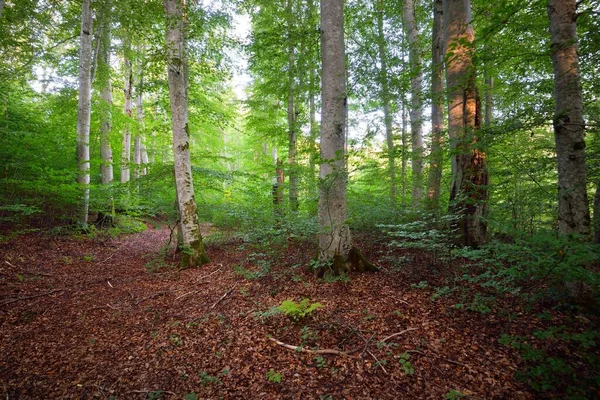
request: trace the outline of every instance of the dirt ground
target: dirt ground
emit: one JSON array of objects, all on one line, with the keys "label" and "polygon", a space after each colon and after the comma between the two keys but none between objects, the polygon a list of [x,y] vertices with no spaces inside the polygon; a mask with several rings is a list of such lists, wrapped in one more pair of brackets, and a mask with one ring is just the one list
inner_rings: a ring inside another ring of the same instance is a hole
[{"label": "dirt ground", "polygon": [[[200,268],[181,270],[169,268],[178,264],[176,256],[161,257],[160,249],[168,242],[169,230],[161,228],[115,238],[94,239],[30,233],[0,245],[0,391],[3,399],[111,398],[126,399],[445,399],[459,392],[467,399],[527,399],[536,397],[513,378],[519,363],[518,355],[497,341],[501,333],[516,331],[536,321],[509,320],[500,312],[481,313],[455,309],[452,296],[434,296],[434,290],[419,283],[427,276],[443,277],[446,272],[428,265],[427,258],[414,250],[391,253],[381,240],[357,235],[357,245],[368,258],[383,268],[377,273],[351,274],[350,279],[331,282],[317,281],[305,268],[315,251],[310,243],[291,241],[275,250],[239,240],[222,241],[207,245],[212,262]],[[286,300],[305,300],[323,305],[305,317],[296,320],[272,310]],[[404,259],[404,268],[398,268],[393,260]]]}]

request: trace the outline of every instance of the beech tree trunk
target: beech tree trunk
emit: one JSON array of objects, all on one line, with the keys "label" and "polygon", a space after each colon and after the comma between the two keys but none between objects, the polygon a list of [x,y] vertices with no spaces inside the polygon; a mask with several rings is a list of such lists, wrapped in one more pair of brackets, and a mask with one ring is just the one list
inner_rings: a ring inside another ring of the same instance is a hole
[{"label": "beech tree trunk", "polygon": [[137,73],[138,77],[137,82],[136,107],[136,130],[134,140],[134,179],[138,179],[144,175],[142,155],[143,149],[144,116],[143,105],[143,66],[142,53],[140,50],[139,55]]},{"label": "beech tree trunk", "polygon": [[582,113],[582,94],[577,47],[576,20],[576,0],[550,0],[548,4],[548,12],[550,24],[551,46],[551,55],[554,72],[554,83],[555,113],[553,121],[556,145],[558,172],[558,213],[559,233],[563,235],[572,234],[588,235],[590,231],[590,217],[586,186],[585,143],[584,136],[585,124]]},{"label": "beech tree trunk", "polygon": [[475,247],[485,243],[487,226],[485,219],[487,208],[488,188],[488,174],[486,164],[486,155],[482,148],[478,130],[480,123],[480,114],[475,81],[475,69],[473,63],[473,51],[474,32],[471,24],[470,0],[444,0],[443,15],[444,37],[444,45],[446,56],[446,79],[449,105],[448,111],[449,119],[448,128],[451,146],[453,179],[450,197],[450,211],[457,217],[457,227],[463,244]]},{"label": "beech tree trunk", "polygon": [[132,65],[130,57],[131,47],[129,40],[125,38],[124,43],[124,70],[125,74],[124,79],[124,105],[125,121],[123,133],[122,144],[121,169],[121,183],[126,183],[130,181],[131,175],[130,167],[131,161],[131,122],[133,115],[133,104],[132,100],[133,94],[133,74]]},{"label": "beech tree trunk", "polygon": [[91,108],[91,73],[92,51],[92,14],[90,4],[90,0],[83,0],[82,7],[80,38],[79,71],[79,86],[78,109],[77,132],[77,150],[78,170],[77,181],[82,191],[80,209],[79,221],[81,225],[87,226],[88,221],[90,185],[90,160],[89,143]]},{"label": "beech tree trunk", "polygon": [[383,25],[384,19],[384,9],[383,0],[378,0],[376,14],[377,18],[378,40],[378,49],[380,65],[380,75],[381,95],[383,106],[385,131],[388,157],[388,168],[390,180],[390,197],[391,205],[395,208],[397,199],[396,176],[395,151],[393,138],[392,119],[390,103],[390,97],[389,82],[387,62],[387,51]]},{"label": "beech tree trunk", "polygon": [[209,261],[204,249],[199,224],[195,199],[190,158],[188,112],[187,76],[184,30],[184,4],[182,0],[164,0],[164,7],[167,19],[167,30],[166,34],[168,79],[173,136],[173,147],[176,189],[183,248],[182,264],[184,267],[201,265]]},{"label": "beech tree trunk", "polygon": [[298,201],[298,176],[296,156],[297,154],[297,133],[296,110],[295,101],[296,103],[295,70],[295,56],[293,32],[294,26],[293,21],[294,17],[293,13],[292,0],[287,0],[286,13],[288,36],[288,89],[287,110],[288,132],[288,162],[289,170],[288,174],[289,178],[289,207],[292,212],[296,212],[299,206]]},{"label": "beech tree trunk", "polygon": [[594,226],[594,242],[600,245],[600,181],[596,181],[596,187],[593,206]]},{"label": "beech tree trunk", "polygon": [[97,73],[97,77],[100,82],[101,92],[101,111],[100,119],[101,123],[100,132],[100,149],[102,161],[101,164],[101,184],[111,184],[114,178],[113,167],[113,156],[110,138],[112,127],[112,90],[110,68],[110,52],[111,30],[110,25],[111,3],[107,2],[103,13],[102,30],[100,38]]},{"label": "beech tree trunk", "polygon": [[443,109],[444,100],[443,71],[443,0],[434,0],[434,11],[432,41],[432,84],[431,88],[432,108],[432,139],[427,190],[427,205],[430,210],[438,210],[439,206],[439,199],[441,188],[441,182],[443,167],[444,118]]},{"label": "beech tree trunk", "polygon": [[314,271],[318,275],[323,275],[326,267],[331,267],[334,274],[339,274],[345,272],[351,247],[351,236],[349,227],[346,221],[346,190],[347,174],[345,170],[345,140],[344,131],[346,100],[345,81],[345,54],[344,39],[343,0],[321,0],[322,93],[321,152],[318,219],[319,227],[319,261],[324,265]]},{"label": "beech tree trunk", "polygon": [[412,166],[412,202],[413,206],[419,205],[423,199],[423,161],[424,145],[422,129],[423,113],[423,103],[422,99],[423,95],[422,84],[423,79],[422,62],[419,51],[419,45],[418,41],[419,33],[415,15],[414,0],[403,0],[403,19],[408,38],[411,85],[411,105],[410,109],[411,131],[412,156],[411,160]]}]

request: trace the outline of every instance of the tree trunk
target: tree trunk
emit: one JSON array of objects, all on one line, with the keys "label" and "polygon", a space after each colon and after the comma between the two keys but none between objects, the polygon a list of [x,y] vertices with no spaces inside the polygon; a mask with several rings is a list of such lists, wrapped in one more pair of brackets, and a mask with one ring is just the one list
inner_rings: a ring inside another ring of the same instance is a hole
[{"label": "tree trunk", "polygon": [[463,244],[475,247],[485,242],[487,226],[485,221],[488,193],[487,189],[488,179],[485,154],[477,131],[480,123],[480,114],[475,81],[475,69],[473,63],[473,47],[474,33],[471,24],[470,0],[444,0],[443,14],[444,38],[444,46],[446,54],[446,76],[449,106],[448,110],[449,120],[448,128],[452,155],[453,178],[450,197],[450,211],[457,217],[457,227]]},{"label": "tree trunk", "polygon": [[293,13],[292,0],[287,0],[286,13],[288,36],[288,88],[287,111],[288,133],[288,162],[289,170],[288,174],[289,178],[289,207],[292,212],[298,211],[298,176],[296,156],[297,154],[297,134],[296,111],[295,103],[297,94],[295,92],[295,66],[296,62],[295,57],[293,31],[294,27],[293,22],[294,17]]},{"label": "tree trunk", "polygon": [[321,0],[322,95],[321,152],[318,219],[319,227],[319,260],[322,266],[314,271],[318,276],[325,273],[326,268],[331,268],[334,275],[345,272],[351,246],[351,236],[349,227],[346,221],[346,189],[347,175],[344,167],[345,163],[344,151],[345,147],[344,126],[346,102],[345,79],[345,54],[343,22],[344,0]]},{"label": "tree trunk", "polygon": [[383,0],[378,0],[376,14],[377,12],[378,46],[379,60],[381,65],[380,72],[381,97],[383,105],[384,119],[388,157],[388,169],[390,180],[390,199],[392,207],[395,208],[397,199],[395,153],[392,124],[392,118],[390,106],[390,101],[389,80],[387,66],[387,51],[383,25],[384,19],[384,9]]},{"label": "tree trunk", "polygon": [[413,0],[404,0],[403,5],[403,19],[408,38],[411,85],[411,106],[410,110],[411,130],[412,158],[411,156],[413,180],[412,181],[412,202],[413,206],[419,205],[423,199],[423,161],[424,145],[422,129],[423,112],[422,89],[423,74],[422,69],[422,61],[420,56],[418,39],[419,35],[418,27],[416,20]]},{"label": "tree trunk", "polygon": [[133,114],[133,105],[132,101],[133,87],[133,75],[131,59],[130,60],[131,46],[128,39],[124,39],[124,70],[125,74],[124,81],[124,107],[125,119],[122,142],[121,171],[121,183],[126,183],[130,181],[131,175],[130,171],[131,155],[131,122]]},{"label": "tree trunk", "polygon": [[443,151],[444,132],[443,95],[443,28],[443,0],[434,0],[434,11],[432,41],[432,84],[431,88],[432,104],[432,139],[428,182],[427,189],[427,205],[430,210],[435,211],[439,210],[439,199],[441,188],[441,182],[444,156]]},{"label": "tree trunk", "polygon": [[82,5],[82,15],[80,37],[79,80],[78,114],[77,127],[77,148],[78,170],[77,181],[82,191],[79,220],[81,225],[87,226],[89,207],[90,162],[89,141],[91,109],[91,76],[92,42],[92,14],[90,4],[90,0],[83,0]]},{"label": "tree trunk", "polygon": [[101,183],[106,185],[112,183],[114,178],[113,169],[113,157],[110,136],[112,128],[112,93],[110,61],[110,52],[111,32],[110,28],[111,2],[107,0],[103,14],[103,23],[99,49],[97,78],[99,79],[101,90],[100,141],[101,161]]},{"label": "tree trunk", "polygon": [[594,226],[594,241],[596,244],[600,244],[600,180],[596,182],[596,189],[595,193],[593,206]]},{"label": "tree trunk", "polygon": [[183,267],[201,265],[210,261],[205,252],[200,231],[195,199],[190,158],[188,114],[188,103],[185,44],[184,39],[184,5],[182,0],[164,0],[164,7],[167,19],[167,30],[166,34],[168,78],[173,135],[173,149],[177,198],[183,245],[183,253],[182,263]]},{"label": "tree trunk", "polygon": [[559,233],[563,235],[572,234],[588,235],[590,231],[590,217],[586,186],[585,143],[584,136],[585,125],[582,114],[582,94],[577,47],[576,20],[576,0],[549,0],[548,7],[551,41],[551,55],[554,72],[554,82],[555,114],[553,123],[555,135],[558,170],[558,211]]},{"label": "tree trunk", "polygon": [[401,144],[401,178],[402,190],[401,194],[403,206],[406,204],[407,190],[407,146],[408,114],[406,104],[406,99],[402,98],[402,103],[401,107],[402,117]]},{"label": "tree trunk", "polygon": [[144,175],[142,155],[143,151],[144,114],[143,105],[143,51],[140,50],[139,52],[137,67],[138,71],[137,72],[138,80],[137,78],[136,109],[136,130],[134,140],[134,179],[138,179]]}]

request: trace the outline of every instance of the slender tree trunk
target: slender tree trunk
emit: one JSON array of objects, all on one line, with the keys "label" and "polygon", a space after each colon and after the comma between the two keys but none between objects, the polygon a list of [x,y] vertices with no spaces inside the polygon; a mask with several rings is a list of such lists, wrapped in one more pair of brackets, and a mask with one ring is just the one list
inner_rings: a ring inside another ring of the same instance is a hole
[{"label": "slender tree trunk", "polygon": [[444,0],[443,16],[444,34],[444,46],[446,54],[446,76],[449,104],[448,112],[449,118],[448,128],[449,132],[453,165],[453,179],[450,196],[451,212],[457,216],[457,225],[463,244],[470,246],[477,246],[485,243],[487,226],[484,218],[487,210],[488,186],[488,175],[485,155],[478,132],[480,121],[480,114],[475,81],[475,69],[473,63],[473,48],[474,32],[470,23],[471,19],[470,0]]},{"label": "slender tree trunk", "polygon": [[185,44],[184,33],[184,4],[182,0],[164,0],[164,7],[167,19],[167,30],[166,34],[168,78],[173,135],[173,149],[177,198],[183,246],[182,266],[194,266],[201,265],[209,261],[205,252],[200,231],[195,198],[190,158],[188,112],[188,103]]},{"label": "slender tree trunk", "polygon": [[294,26],[293,22],[294,16],[292,4],[292,0],[287,0],[286,13],[288,36],[288,89],[287,110],[288,132],[288,162],[289,170],[288,174],[289,178],[289,207],[292,212],[298,211],[298,179],[296,155],[297,155],[297,136],[296,107],[295,105],[296,99],[295,75],[296,67],[293,32]]},{"label": "slender tree trunk", "polygon": [[82,191],[79,221],[83,226],[87,226],[89,209],[90,159],[89,144],[90,128],[91,106],[91,82],[92,36],[92,16],[90,0],[83,0],[82,5],[82,10],[80,40],[79,77],[78,117],[77,126],[77,148],[78,170],[77,181]]},{"label": "slender tree trunk", "polygon": [[402,106],[402,120],[401,143],[401,158],[401,168],[402,198],[402,202],[404,206],[406,204],[407,190],[407,152],[408,118],[408,114],[406,104],[406,100],[407,99],[403,98],[401,108]]},{"label": "slender tree trunk", "polygon": [[600,245],[600,180],[596,182],[596,187],[593,206],[594,226],[594,242]]},{"label": "slender tree trunk", "polygon": [[380,65],[380,75],[381,95],[383,104],[384,120],[388,158],[388,169],[390,180],[390,198],[392,207],[395,208],[397,199],[395,153],[392,124],[392,118],[390,102],[389,80],[387,66],[387,50],[383,26],[384,18],[384,9],[383,0],[378,0],[376,13],[378,34],[378,49]]},{"label": "slender tree trunk", "polygon": [[485,105],[484,126],[488,127],[491,125],[493,118],[493,95],[494,79],[491,75],[488,69],[486,67],[485,74],[484,82],[485,88]]},{"label": "slender tree trunk", "polygon": [[136,112],[136,120],[137,124],[134,140],[134,179],[137,179],[144,175],[143,158],[143,144],[144,122],[143,97],[143,71],[144,65],[143,56],[144,52],[140,49],[138,52],[137,75]]},{"label": "slender tree trunk", "polygon": [[4,0],[0,0],[0,19],[2,16],[4,5]]},{"label": "slender tree trunk", "polygon": [[[351,246],[351,236],[349,227],[346,221],[346,189],[347,175],[345,169],[344,152],[345,146],[344,125],[346,102],[345,79],[345,55],[343,17],[344,0],[321,0],[322,85],[321,163],[320,168],[319,203],[318,217],[319,227],[319,260],[323,263],[331,265],[335,275],[345,271]],[[325,272],[325,268],[319,268],[314,272],[320,276]]]},{"label": "slender tree trunk", "polygon": [[121,183],[126,183],[130,181],[131,175],[130,171],[131,157],[131,122],[133,115],[133,104],[132,100],[133,90],[133,73],[131,59],[130,60],[131,46],[128,39],[124,39],[124,70],[125,74],[124,81],[124,104],[125,122],[123,131],[121,163]]},{"label": "slender tree trunk", "polygon": [[112,183],[114,178],[113,167],[113,156],[110,138],[112,127],[112,93],[110,61],[110,52],[111,32],[110,28],[111,2],[107,0],[103,14],[103,19],[102,34],[100,38],[100,42],[98,60],[98,72],[97,76],[100,82],[101,90],[101,112],[100,119],[101,123],[100,132],[101,170],[101,183],[106,185]]},{"label": "slender tree trunk", "polygon": [[423,161],[424,145],[422,129],[423,113],[423,103],[422,99],[423,95],[422,84],[423,79],[422,62],[420,55],[418,38],[419,34],[418,26],[416,20],[413,0],[404,0],[403,5],[403,19],[408,38],[411,85],[411,106],[410,110],[411,130],[412,158],[411,157],[413,179],[412,180],[412,202],[413,206],[417,206],[423,201]]},{"label": "slender tree trunk", "polygon": [[576,0],[549,0],[548,7],[551,41],[551,55],[554,72],[554,87],[555,107],[554,126],[558,171],[558,211],[559,233],[563,235],[572,234],[588,235],[590,231],[590,217],[586,186],[585,143],[584,137],[585,125],[582,113],[582,94],[577,47],[576,20]]},{"label": "slender tree trunk", "polygon": [[285,216],[284,207],[284,182],[285,184],[284,175],[283,162],[278,157],[277,149],[275,146],[272,151],[272,155],[275,166],[275,175],[272,182],[273,212],[274,210],[275,227],[280,228]]},{"label": "slender tree trunk", "polygon": [[443,73],[443,0],[434,0],[434,11],[432,41],[432,84],[431,88],[432,104],[432,139],[428,182],[427,189],[428,206],[430,210],[438,210],[442,176],[444,155],[443,151],[444,133],[444,121],[443,106],[444,102]]}]

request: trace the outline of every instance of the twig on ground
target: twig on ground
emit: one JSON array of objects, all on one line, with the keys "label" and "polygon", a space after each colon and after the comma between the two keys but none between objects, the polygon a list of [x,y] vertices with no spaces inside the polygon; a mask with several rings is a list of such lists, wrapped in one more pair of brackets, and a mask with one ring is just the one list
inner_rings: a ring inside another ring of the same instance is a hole
[{"label": "twig on ground", "polygon": [[196,291],[192,291],[179,296],[176,299],[175,297],[175,301],[185,297],[189,295],[194,294],[199,292],[199,290],[194,290]]},{"label": "twig on ground", "polygon": [[411,304],[406,301],[401,299],[398,299],[396,300],[404,304],[409,305]]},{"label": "twig on ground", "polygon": [[337,350],[333,349],[328,349],[314,350],[306,349],[300,346],[295,346],[284,343],[276,339],[271,337],[270,340],[281,346],[292,350],[297,351],[313,354],[329,354],[342,356],[355,359],[359,358],[350,354],[356,352],[364,346],[360,346],[347,352]]},{"label": "twig on ground", "polygon": [[367,350],[368,353],[373,357],[376,362],[376,365],[380,367],[386,374],[389,374],[386,369],[385,369],[383,365],[377,358],[370,350]]},{"label": "twig on ground", "polygon": [[112,288],[114,288],[114,286],[109,282],[111,281],[107,280],[107,284]]},{"label": "twig on ground", "polygon": [[111,309],[115,310],[119,310],[119,308],[113,306],[108,303],[105,305]]},{"label": "twig on ground", "polygon": [[237,285],[238,285],[239,281],[236,281],[232,288],[230,289],[215,302],[210,308],[210,309],[214,309],[219,303],[233,291]]},{"label": "twig on ground", "polygon": [[381,342],[384,342],[388,340],[401,335],[408,332],[417,330],[417,328],[409,328],[407,329],[402,331],[391,335],[381,340]]},{"label": "twig on ground", "polygon": [[169,290],[167,291],[159,292],[149,296],[143,298],[139,300],[135,303],[135,305],[139,305],[141,302],[161,296],[171,292],[173,292],[173,290]]},{"label": "twig on ground", "polygon": [[[45,276],[52,277],[53,275],[51,274],[39,272],[24,270],[20,272],[22,273],[20,274],[36,275],[41,276]],[[5,260],[5,263],[11,267],[16,269],[18,268],[9,262],[10,261]]]},{"label": "twig on ground", "polygon": [[146,394],[154,392],[158,392],[158,391],[164,394],[173,395],[171,396],[176,396],[176,393],[170,391],[162,390],[155,390],[157,391],[149,390],[132,390],[125,393],[128,394],[132,393],[141,394]]},{"label": "twig on ground", "polygon": [[20,301],[28,300],[36,298],[50,295],[54,293],[61,292],[65,291],[65,289],[56,289],[41,294],[30,296],[20,297],[6,300],[0,303],[0,306],[3,306],[12,303]]},{"label": "twig on ground", "polygon": [[[216,270],[207,275],[205,275],[196,279],[196,281],[199,281],[205,278],[207,278],[220,271],[222,266],[222,264],[219,264],[219,268]],[[201,283],[206,283],[204,282],[198,282]]]}]

